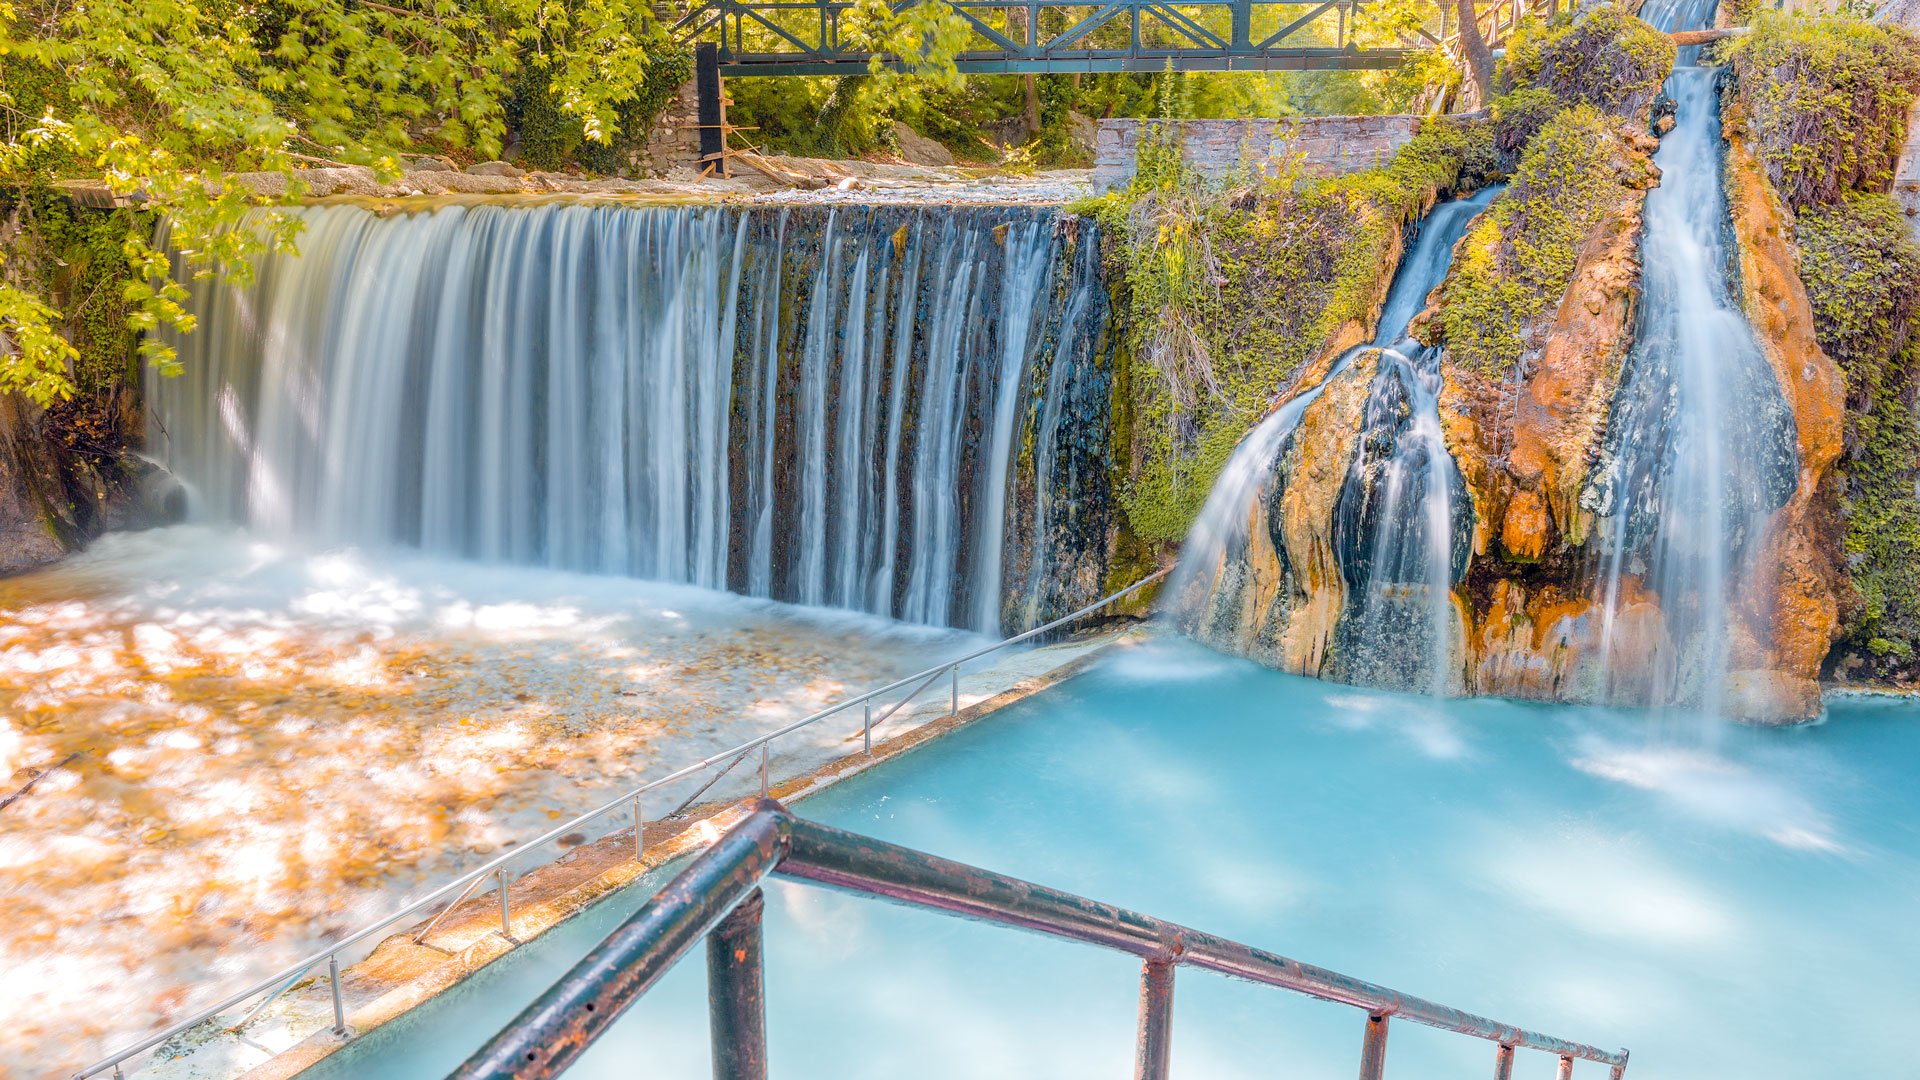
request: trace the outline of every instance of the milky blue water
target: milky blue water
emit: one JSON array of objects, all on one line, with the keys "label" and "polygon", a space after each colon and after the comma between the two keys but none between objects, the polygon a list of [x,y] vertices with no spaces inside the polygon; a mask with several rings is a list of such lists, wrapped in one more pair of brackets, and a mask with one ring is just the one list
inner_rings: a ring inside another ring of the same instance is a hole
[{"label": "milky blue water", "polygon": [[[1537,1030],[1634,1053],[1628,1076],[1679,1080],[1920,1076],[1905,1048],[1920,1004],[1920,706],[1869,701],[1834,702],[1826,724],[1791,730],[1727,729],[1711,754],[1652,742],[1646,714],[1473,699],[1434,701],[1289,677],[1173,640],[1129,648],[1085,674],[798,805],[806,816],[1148,912]],[[790,884],[769,886],[767,1022],[775,1077],[1122,1077],[1130,1072],[1138,972],[1129,957]],[[1351,1077],[1356,1069],[1363,1017],[1355,1010],[1184,970],[1177,986],[1173,1070],[1177,1077]],[[571,922],[306,1076],[431,1078],[457,1064],[642,900],[639,889]],[[568,1074],[583,1078],[708,1076],[703,961],[693,955]],[[1397,1023],[1390,1032],[1389,1077],[1484,1076],[1492,1047],[1464,1037]],[[1549,1078],[1554,1060],[1522,1052],[1515,1076]]]}]

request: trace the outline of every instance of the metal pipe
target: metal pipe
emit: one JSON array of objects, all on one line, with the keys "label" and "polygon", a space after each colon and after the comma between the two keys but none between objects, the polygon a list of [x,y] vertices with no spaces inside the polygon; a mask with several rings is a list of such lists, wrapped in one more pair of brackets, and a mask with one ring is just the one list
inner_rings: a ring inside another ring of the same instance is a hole
[{"label": "metal pipe", "polygon": [[312,966],[312,964],[290,977],[276,990],[266,996],[257,1005],[238,1021],[226,1029],[229,1031],[237,1031],[243,1028],[292,987]]},{"label": "metal pipe", "polygon": [[499,905],[503,936],[510,942],[517,942],[512,933],[508,882],[506,878],[506,872],[504,866],[496,870],[495,874],[498,886]]},{"label": "metal pipe", "polygon": [[957,716],[959,693],[958,681],[959,665],[957,661],[951,668],[952,676],[952,683],[950,716]]},{"label": "metal pipe", "polygon": [[1359,1080],[1382,1080],[1386,1056],[1388,1027],[1388,1014],[1375,1012],[1368,1015],[1366,1023],[1359,1072]]},{"label": "metal pipe", "polygon": [[760,794],[763,799],[769,795],[768,754],[768,744],[762,742],[760,760]]},{"label": "metal pipe", "polygon": [[644,816],[640,797],[637,795],[633,798],[632,809],[636,862],[644,862]]},{"label": "metal pipe", "polygon": [[345,1019],[337,955],[329,955],[328,960],[332,1001],[335,1023],[333,1029],[335,1035],[345,1036]]},{"label": "metal pipe", "polygon": [[1165,959],[1435,1027],[1506,1044],[1613,1064],[1621,1055],[1517,1028],[1313,965],[1117,907],[801,819],[789,819],[789,854],[778,870],[782,875],[918,906],[1100,945],[1148,959]]},{"label": "metal pipe", "polygon": [[1619,1060],[1612,1065],[1609,1074],[1610,1080],[1622,1080],[1629,1058],[1629,1051],[1623,1048],[1619,1053]]},{"label": "metal pipe", "polygon": [[871,699],[866,702],[864,709],[863,728],[863,736],[864,752],[871,754],[872,750],[872,734],[873,720]]},{"label": "metal pipe", "polygon": [[1498,1047],[1496,1054],[1495,1080],[1511,1080],[1512,1076],[1514,1056],[1514,1047],[1503,1044]]},{"label": "metal pipe", "polygon": [[1149,960],[1143,963],[1134,1080],[1167,1080],[1170,1069],[1170,1045],[1174,980],[1174,965],[1171,961]]},{"label": "metal pipe", "polygon": [[1569,1056],[1562,1056],[1559,1060],[1556,1076],[1558,1080],[1571,1080],[1573,1069],[1573,1058]]},{"label": "metal pipe", "polygon": [[710,1027],[714,1080],[766,1080],[768,1073],[765,1035],[764,984],[762,936],[763,894],[755,887],[707,936]]},{"label": "metal pipe", "polygon": [[784,852],[789,818],[782,812],[752,814],[694,860],[682,873],[597,945],[559,981],[454,1072],[449,1080],[494,1080],[507,1075],[527,1080],[556,1075],[570,1064],[758,884]]},{"label": "metal pipe", "polygon": [[486,874],[474,878],[458,896],[444,907],[434,917],[412,940],[414,944],[420,944],[423,940],[450,912],[471,895],[481,882],[485,880]]}]

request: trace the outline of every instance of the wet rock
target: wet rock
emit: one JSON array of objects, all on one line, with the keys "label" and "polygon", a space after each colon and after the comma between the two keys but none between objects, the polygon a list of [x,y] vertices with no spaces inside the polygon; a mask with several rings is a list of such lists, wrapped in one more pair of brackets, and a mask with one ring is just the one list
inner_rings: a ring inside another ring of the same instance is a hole
[{"label": "wet rock", "polygon": [[[1839,532],[1838,487],[1834,466],[1843,448],[1845,377],[1814,340],[1812,314],[1789,241],[1786,214],[1737,125],[1728,124],[1727,179],[1738,281],[1745,307],[1791,409],[1798,443],[1799,468],[1791,497],[1769,520],[1747,580],[1741,583],[1734,599],[1740,632],[1735,636],[1733,662],[1738,671],[1738,715],[1752,719],[1803,719],[1819,715],[1819,669],[1839,631],[1839,610],[1846,585]],[[1730,677],[1729,708],[1734,708],[1735,688]]]}]

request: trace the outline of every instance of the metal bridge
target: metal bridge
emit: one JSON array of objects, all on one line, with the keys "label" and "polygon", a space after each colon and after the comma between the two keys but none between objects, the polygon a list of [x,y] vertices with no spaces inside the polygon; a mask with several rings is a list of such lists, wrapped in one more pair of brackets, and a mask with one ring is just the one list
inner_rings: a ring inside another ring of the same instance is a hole
[{"label": "metal bridge", "polygon": [[[1395,68],[1421,48],[1453,48],[1457,28],[1450,0],[1433,2],[1422,24],[1385,33],[1365,28],[1371,0],[1207,0],[1175,3],[1158,0],[1111,0],[1105,3],[1064,0],[948,0],[969,38],[956,59],[959,72],[972,74],[1195,71],[1356,70]],[[859,34],[843,24],[856,5],[848,0],[701,0],[672,27],[677,41],[715,44],[721,76],[858,74],[869,70],[874,57]],[[1558,7],[1557,0],[1475,0],[1483,35],[1496,47],[1527,12],[1546,15]],[[894,0],[895,12],[912,7],[918,0]],[[882,66],[901,67],[900,58],[882,55]]]}]

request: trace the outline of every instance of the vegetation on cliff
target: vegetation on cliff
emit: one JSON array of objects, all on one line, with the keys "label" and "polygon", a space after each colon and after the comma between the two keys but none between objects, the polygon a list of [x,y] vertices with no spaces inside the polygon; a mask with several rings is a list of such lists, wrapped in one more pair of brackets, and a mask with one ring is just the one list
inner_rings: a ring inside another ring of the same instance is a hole
[{"label": "vegetation on cliff", "polygon": [[1505,376],[1536,346],[1542,318],[1552,315],[1573,279],[1583,250],[1623,202],[1653,182],[1648,159],[1633,146],[1620,122],[1585,104],[1559,111],[1529,140],[1507,191],[1471,226],[1459,249],[1439,300],[1439,320],[1451,363],[1493,378]]},{"label": "vegetation on cliff", "polygon": [[1133,463],[1118,492],[1133,532],[1146,541],[1175,541],[1184,534],[1235,445],[1311,361],[1339,340],[1343,327],[1369,324],[1392,275],[1406,228],[1443,191],[1480,180],[1495,165],[1490,124],[1434,120],[1381,168],[1338,177],[1307,177],[1293,164],[1216,183],[1196,174],[1179,158],[1176,124],[1162,125],[1141,147],[1138,173],[1128,189],[1075,207],[1102,220],[1109,245],[1108,262],[1123,299],[1127,344],[1116,383],[1127,396],[1121,436],[1132,441],[1116,457]]},{"label": "vegetation on cliff", "polygon": [[1501,96],[1529,89],[1549,93],[1564,106],[1585,105],[1621,117],[1644,117],[1674,65],[1676,50],[1670,37],[1610,3],[1594,7],[1579,17],[1561,16],[1549,21],[1528,19],[1508,47],[1495,84]]},{"label": "vegetation on cliff", "polygon": [[1795,232],[1819,341],[1846,374],[1848,427],[1842,470],[1846,478],[1846,564],[1862,603],[1850,628],[1851,640],[1887,674],[1911,665],[1920,646],[1920,501],[1914,490],[1920,461],[1920,429],[1916,429],[1916,378],[1920,376],[1920,343],[1912,335],[1915,312],[1920,309],[1920,248],[1908,235],[1904,211],[1890,197],[1857,192],[1833,204],[1805,207],[1796,218]]},{"label": "vegetation on cliff", "polygon": [[1847,571],[1860,602],[1844,625],[1840,655],[1853,657],[1856,675],[1910,679],[1920,672],[1920,480],[1920,409],[1920,343],[1913,332],[1920,303],[1920,255],[1901,207],[1884,193],[1907,135],[1906,115],[1920,89],[1920,41],[1904,29],[1854,20],[1760,13],[1749,34],[1726,47],[1737,79],[1729,110],[1731,123],[1743,127],[1773,186],[1792,215],[1799,274],[1808,294],[1820,347],[1839,365],[1847,380],[1845,447],[1840,463]]},{"label": "vegetation on cliff", "polygon": [[1906,137],[1906,113],[1920,84],[1920,42],[1905,29],[1846,18],[1810,18],[1769,12],[1758,15],[1749,34],[1732,42],[1726,51],[1738,79],[1739,100],[1770,181],[1790,207],[1836,203],[1848,192],[1885,190]]}]

